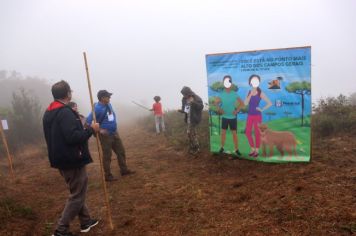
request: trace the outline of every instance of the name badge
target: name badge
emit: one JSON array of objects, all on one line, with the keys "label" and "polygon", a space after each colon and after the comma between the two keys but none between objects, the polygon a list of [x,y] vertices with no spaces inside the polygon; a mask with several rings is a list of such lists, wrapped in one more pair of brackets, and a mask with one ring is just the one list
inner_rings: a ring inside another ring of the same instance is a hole
[{"label": "name badge", "polygon": [[186,113],[189,113],[190,111],[190,106],[186,105],[184,109],[185,114]]},{"label": "name badge", "polygon": [[108,121],[114,121],[114,114],[113,113],[109,114],[108,112]]}]

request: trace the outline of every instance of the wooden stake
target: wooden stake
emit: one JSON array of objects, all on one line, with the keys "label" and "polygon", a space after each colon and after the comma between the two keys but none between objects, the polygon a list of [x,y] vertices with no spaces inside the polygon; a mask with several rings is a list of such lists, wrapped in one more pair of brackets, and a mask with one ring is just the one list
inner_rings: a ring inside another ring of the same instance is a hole
[{"label": "wooden stake", "polygon": [[12,161],[12,158],[10,154],[8,145],[4,131],[2,125],[1,120],[0,122],[0,131],[2,138],[2,140],[6,150],[8,158],[8,163],[12,178],[13,176],[14,178],[14,173]]},{"label": "wooden stake", "polygon": [[[99,158],[101,170],[102,183],[104,191],[105,200],[106,202],[107,214],[108,222],[109,220],[110,229],[113,230],[113,226],[111,214],[111,209],[107,191],[107,189],[104,175],[103,160],[103,155],[102,146],[99,138],[99,134],[97,134],[96,137],[97,146],[99,155]],[[84,51],[83,53],[87,78],[88,87],[90,96],[90,103],[91,103],[93,119],[95,123],[97,122],[96,117],[94,106],[91,85],[87,60],[86,54]]]}]

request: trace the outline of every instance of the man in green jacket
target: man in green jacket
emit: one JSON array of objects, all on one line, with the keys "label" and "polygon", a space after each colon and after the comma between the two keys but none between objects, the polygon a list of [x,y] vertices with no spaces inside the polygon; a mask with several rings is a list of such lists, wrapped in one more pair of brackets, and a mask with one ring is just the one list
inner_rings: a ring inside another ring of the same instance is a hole
[{"label": "man in green jacket", "polygon": [[182,103],[182,108],[177,111],[185,114],[185,121],[187,124],[187,132],[189,143],[189,154],[195,155],[200,152],[200,147],[198,139],[197,130],[197,126],[201,121],[202,115],[202,111],[204,106],[201,98],[197,95],[188,87],[184,86],[181,91],[182,96],[183,94]]}]

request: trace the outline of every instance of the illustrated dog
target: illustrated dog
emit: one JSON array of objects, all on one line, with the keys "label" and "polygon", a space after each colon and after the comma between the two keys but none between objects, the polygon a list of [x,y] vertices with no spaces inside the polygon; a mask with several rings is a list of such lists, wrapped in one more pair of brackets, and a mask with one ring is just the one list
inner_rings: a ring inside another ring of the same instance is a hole
[{"label": "illustrated dog", "polygon": [[262,150],[262,154],[265,158],[267,155],[267,146],[269,149],[269,157],[273,156],[273,150],[275,146],[280,153],[283,158],[285,150],[291,157],[294,153],[294,155],[297,156],[296,149],[297,142],[295,136],[292,132],[286,131],[274,131],[269,129],[266,124],[259,124],[259,129],[261,134]]}]

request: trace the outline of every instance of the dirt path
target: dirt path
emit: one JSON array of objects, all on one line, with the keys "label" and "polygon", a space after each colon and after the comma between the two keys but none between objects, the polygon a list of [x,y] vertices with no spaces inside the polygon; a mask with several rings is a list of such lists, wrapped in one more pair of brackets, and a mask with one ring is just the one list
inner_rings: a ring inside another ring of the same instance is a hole
[{"label": "dirt path", "polygon": [[[120,177],[119,181],[108,184],[115,228],[110,233],[105,217],[105,211],[99,172],[99,164],[97,160],[88,167],[89,177],[88,204],[92,214],[102,219],[101,224],[86,235],[341,235],[348,235],[356,231],[356,192],[355,188],[356,176],[355,141],[344,138],[329,141],[326,145],[314,148],[313,161],[309,164],[286,164],[282,165],[258,163],[244,160],[230,161],[225,158],[204,153],[196,158],[188,157],[184,151],[177,151],[166,142],[165,137],[147,133],[137,128],[129,131],[125,130],[121,133],[127,152],[129,167],[138,173],[132,176]],[[32,161],[17,163],[18,176],[11,186],[4,176],[0,177],[0,187],[5,193],[1,198],[6,200],[13,199],[20,209],[15,209],[0,228],[0,235],[50,235],[67,196],[67,191],[63,182],[57,171],[48,168],[47,158],[28,153]],[[118,176],[119,169],[115,160],[112,165],[113,173]],[[71,227],[74,232],[78,231],[79,226],[77,222]],[[93,149],[93,156],[97,158],[97,153]],[[335,144],[334,148],[330,148],[330,144]],[[16,226],[22,225],[21,230]]]}]

